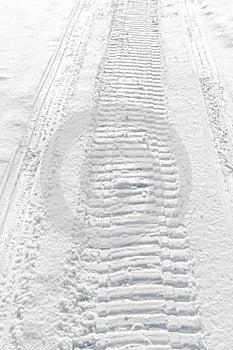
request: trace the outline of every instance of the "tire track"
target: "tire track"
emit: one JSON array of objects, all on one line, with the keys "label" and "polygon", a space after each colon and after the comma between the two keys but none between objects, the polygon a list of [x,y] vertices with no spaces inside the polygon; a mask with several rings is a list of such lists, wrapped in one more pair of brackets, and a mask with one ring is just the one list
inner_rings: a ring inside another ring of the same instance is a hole
[{"label": "tire track", "polygon": [[[9,174],[2,188],[1,204],[4,203],[3,219],[1,223],[1,236],[0,247],[1,255],[0,264],[1,268],[0,285],[0,332],[1,338],[0,343],[2,349],[21,349],[18,340],[21,331],[20,324],[26,306],[30,304],[30,283],[33,279],[34,272],[40,247],[40,240],[46,230],[45,225],[45,215],[39,187],[40,164],[42,155],[48,141],[57,128],[66,118],[65,105],[72,88],[72,83],[76,78],[80,67],[95,1],[84,0],[79,2],[72,13],[63,38],[42,83],[32,119],[29,124],[27,133],[21,143],[17,152],[16,158],[14,157],[10,166]],[[17,173],[11,173],[15,166]]]},{"label": "tire track", "polygon": [[81,189],[85,195],[86,202],[84,226],[84,241],[80,247],[80,242],[74,243],[68,263],[66,281],[67,294],[70,301],[70,311],[65,312],[63,334],[73,327],[67,317],[79,313],[80,324],[72,349],[142,349],[161,350],[194,349],[199,350],[204,348],[201,322],[199,317],[191,255],[187,242],[186,235],[179,206],[179,184],[178,171],[170,146],[166,99],[163,89],[163,68],[161,60],[161,49],[156,0],[118,0],[117,3],[107,50],[100,75],[98,108],[93,133],[91,137],[92,145],[82,170]]},{"label": "tire track", "polygon": [[[47,114],[47,110],[50,109],[46,104],[50,100],[50,104],[55,106],[53,113],[57,111],[59,105],[58,101],[63,105],[60,94],[65,84],[61,85],[59,83],[64,77],[64,72],[68,69],[66,58],[70,56],[76,57],[77,53],[75,47],[80,48],[79,44],[83,39],[79,37],[71,47],[70,44],[73,40],[78,20],[86,6],[87,5],[85,0],[80,0],[71,13],[67,26],[56,51],[50,61],[39,86],[33,107],[33,114],[31,119],[27,124],[27,132],[22,139],[11,160],[0,185],[0,202],[1,206],[0,217],[0,232],[2,232],[4,227],[5,221],[8,214],[16,186],[19,178],[19,174],[22,170],[28,148],[32,148],[32,142],[35,142],[35,133],[41,129],[41,123]],[[53,100],[47,98],[48,94],[54,94]],[[63,92],[63,102],[66,97],[67,93]],[[85,25],[82,35],[85,31]],[[45,121],[49,121],[47,117]],[[36,147],[38,147],[38,143],[37,141]],[[49,129],[47,133],[49,134]]]},{"label": "tire track", "polygon": [[[216,178],[219,185],[219,193],[228,222],[229,228],[232,229],[231,211],[227,208],[232,206],[232,195],[233,147],[232,113],[232,98],[226,83],[218,70],[212,54],[209,47],[202,28],[198,13],[200,9],[200,5],[197,1],[191,2],[187,0],[180,1],[180,11],[183,27],[188,39],[190,51],[198,78],[201,92],[206,111],[206,122],[204,119],[204,123],[206,130],[206,134],[209,140],[209,145],[213,142],[215,147],[221,169],[215,168]],[[229,196],[223,194],[229,192]],[[214,157],[211,153],[210,157]],[[210,134],[208,130],[212,133]]]}]

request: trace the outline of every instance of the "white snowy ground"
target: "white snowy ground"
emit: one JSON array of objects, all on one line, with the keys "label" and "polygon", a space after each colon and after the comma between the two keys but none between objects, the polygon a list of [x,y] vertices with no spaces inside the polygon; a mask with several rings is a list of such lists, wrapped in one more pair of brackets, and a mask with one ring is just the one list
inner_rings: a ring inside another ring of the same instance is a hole
[{"label": "white snowy ground", "polygon": [[216,30],[216,34],[220,36],[225,42],[228,47],[233,47],[233,4],[231,0],[224,0],[220,1],[216,0],[200,0],[201,7],[205,15],[208,16],[213,25]]},{"label": "white snowy ground", "polygon": [[229,0],[224,0],[220,1],[214,0],[213,1],[207,0],[202,0],[200,3],[200,21],[209,47],[215,63],[220,80],[226,91],[226,97],[230,106],[231,112],[233,109],[233,71],[232,67],[233,47],[233,2]]},{"label": "white snowy ground", "polygon": [[21,138],[30,115],[37,88],[47,64],[59,41],[67,21],[67,19],[76,0],[68,0],[64,1],[58,0],[14,0],[10,1],[6,0],[0,0],[0,66],[0,107],[1,113],[0,124],[1,136],[0,159],[0,180],[6,166]]},{"label": "white snowy ground", "polygon": [[[184,20],[186,8],[183,1],[176,3],[168,0],[164,3],[168,6],[163,9],[163,16],[162,25],[167,65],[167,78],[169,99],[172,110],[172,121],[188,152],[192,166],[193,184],[189,216],[190,238],[195,258],[195,274],[199,284],[199,291],[201,310],[206,336],[207,349],[231,350],[233,342],[232,322],[233,298],[233,276],[232,209],[232,194],[229,183],[232,178],[232,169],[228,173],[224,171],[224,161],[220,164],[221,154],[226,160],[227,148],[221,147],[221,140],[224,119],[228,115],[230,119],[228,131],[231,134],[233,121],[230,94],[229,90],[233,91],[232,79],[233,75],[232,62],[233,52],[221,35],[222,31],[214,31],[213,23],[207,21],[198,4],[194,5],[197,17],[191,12],[189,23],[185,27]],[[214,107],[204,100],[199,79],[203,75],[216,85],[216,95],[206,96],[207,101],[213,101]],[[213,18],[220,17],[224,1],[203,1],[212,10],[216,12]],[[198,43],[195,47],[195,41],[201,43],[201,36],[205,42],[208,59],[205,63],[205,52],[198,52]],[[202,31],[200,38],[191,25],[196,21]],[[224,88],[224,97],[227,101],[227,107],[223,99],[218,87],[219,82]],[[222,26],[230,26],[225,16],[222,20]],[[188,6],[191,10],[195,2],[187,1]],[[231,1],[225,1],[229,6],[225,13],[232,7]],[[198,57],[204,57],[204,64],[198,62]],[[229,150],[229,161],[232,165],[232,154]],[[219,100],[224,109],[218,108]],[[225,112],[225,108],[230,110],[229,115]],[[216,118],[214,109],[220,117]],[[204,65],[210,63],[211,68]],[[231,145],[232,147],[232,140],[229,136]],[[189,34],[194,32],[193,37]],[[212,111],[208,113],[209,107]]]},{"label": "white snowy ground", "polygon": [[[192,45],[199,36],[190,41],[190,33],[196,30],[195,25],[200,23],[207,37],[211,53],[215,56],[217,75],[224,87],[228,87],[226,94],[230,101],[230,95],[232,79],[230,58],[232,54],[228,39],[224,42],[216,29],[199,12],[196,24],[194,14],[185,22],[185,1],[164,0],[160,2],[160,23],[165,73],[165,90],[169,105],[170,117],[173,126],[188,154],[192,170],[192,191],[186,219],[187,233],[191,250],[193,255],[195,277],[198,287],[198,299],[205,343],[207,350],[232,350],[233,338],[232,326],[233,322],[233,281],[232,274],[233,258],[231,193],[228,186],[228,181],[231,176],[230,165],[231,155],[228,151],[228,141],[226,137],[226,149],[221,145],[225,143],[224,124],[224,115],[219,119],[215,118],[221,110],[222,100],[216,99],[216,94],[209,94],[212,82],[216,83],[211,67],[206,67],[204,46]],[[23,174],[20,184],[22,188],[16,194],[16,203],[12,207],[1,238],[1,252],[5,252],[0,261],[3,271],[1,278],[1,344],[4,350],[30,350],[34,348],[40,350],[74,349],[76,343],[73,339],[83,327],[89,329],[93,316],[91,312],[82,317],[82,302],[88,304],[88,300],[77,300],[94,291],[87,288],[96,282],[94,277],[81,272],[87,261],[96,258],[88,256],[88,251],[77,250],[78,238],[69,235],[60,235],[55,227],[44,216],[36,184],[31,198],[26,196],[34,185],[33,175],[36,170],[36,153],[32,153],[32,158],[29,157],[29,171]],[[45,121],[42,113],[33,147],[37,150],[44,146],[43,141],[52,130],[54,120],[58,123],[68,115],[76,115],[81,129],[86,130],[96,98],[95,80],[104,52],[112,16],[110,0],[98,2],[94,15],[89,1],[73,41],[67,49],[67,55],[60,69],[57,80],[48,95],[44,108],[46,115]],[[34,91],[53,47],[48,47],[47,31],[50,26],[51,45],[56,11],[54,7],[45,18],[51,20],[51,12],[54,17],[47,25],[41,45],[49,50],[42,54],[37,46],[36,35],[41,35],[36,28],[34,33],[35,47],[28,57],[28,64],[31,68],[30,74],[26,75],[26,66],[15,66],[21,73],[21,77],[26,77],[23,84],[30,95],[31,77],[33,71],[38,78],[33,85]],[[82,46],[83,41],[79,31],[84,31],[86,26],[89,39],[85,55],[78,53],[78,62],[74,64],[70,58],[75,50],[72,46],[75,41]],[[16,144],[11,133],[11,129],[4,120],[3,147],[10,154]],[[217,1],[202,1],[214,13],[212,24],[221,16]],[[68,158],[65,176],[68,183],[77,181],[68,174],[76,169],[73,165]],[[72,94],[66,107],[63,97],[67,90],[70,82],[75,82]],[[20,100],[20,80],[10,92],[5,88],[5,93],[13,95]],[[29,115],[33,97],[29,95],[21,108]],[[17,104],[8,111],[13,120],[19,120],[19,108]],[[34,61],[36,54],[40,55],[40,73]],[[65,25],[65,18],[68,14],[68,8],[66,15],[61,14],[59,23]],[[209,85],[202,87],[202,74],[206,74],[205,78]],[[203,61],[199,62],[197,52],[202,49]],[[88,15],[89,11],[94,16],[90,26]],[[182,148],[177,150],[182,164]],[[2,80],[1,84],[10,84],[10,80]],[[223,17],[222,23],[229,28],[228,23]],[[180,343],[178,334],[173,343]],[[15,44],[13,43],[12,55],[14,56]],[[192,1],[186,1],[192,9]],[[29,214],[23,215],[28,208],[29,203]],[[195,345],[192,349],[204,349]],[[171,349],[168,345],[160,349]],[[72,185],[69,195],[73,196]],[[25,28],[25,38],[29,34]],[[25,25],[19,20],[19,26]],[[37,2],[40,9],[42,3]],[[46,12],[42,10],[42,18]],[[3,102],[9,102],[6,97]],[[95,304],[95,299],[89,302]],[[6,70],[2,76],[6,77]],[[26,59],[22,57],[23,64]],[[81,67],[79,59],[83,62]]]}]

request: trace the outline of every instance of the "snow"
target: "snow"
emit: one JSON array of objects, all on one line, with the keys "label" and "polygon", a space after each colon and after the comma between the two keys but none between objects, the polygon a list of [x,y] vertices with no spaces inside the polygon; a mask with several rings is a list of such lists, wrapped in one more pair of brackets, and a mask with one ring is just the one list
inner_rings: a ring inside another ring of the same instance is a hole
[{"label": "snow", "polygon": [[[2,47],[6,46],[1,64],[3,68],[0,82],[3,92],[0,106],[4,113],[1,120],[0,153],[3,171],[24,133],[24,139],[0,190],[0,348],[4,350],[75,350],[89,348],[100,350],[119,349],[151,350],[160,349],[231,350],[233,341],[233,307],[232,290],[233,243],[232,238],[233,187],[229,186],[232,172],[231,78],[230,20],[215,1],[202,1],[202,11],[198,1],[188,0],[172,1],[118,0],[42,1],[35,3],[25,0],[8,3],[3,0],[0,6],[4,36],[1,40]],[[33,104],[39,82],[56,46],[57,51],[46,74],[34,109]],[[223,38],[223,31],[229,32],[228,43]],[[216,25],[219,18],[222,22],[221,27]]]},{"label": "snow", "polygon": [[[162,7],[163,18],[162,23],[162,35],[165,47],[167,72],[167,90],[171,111],[172,122],[186,149],[191,163],[192,173],[192,192],[188,209],[187,223],[189,235],[188,235],[195,261],[195,274],[198,284],[199,297],[198,298],[205,336],[206,349],[231,350],[233,341],[232,322],[232,314],[233,304],[230,296],[233,289],[231,274],[233,264],[232,225],[231,215],[232,211],[226,212],[232,207],[225,186],[225,182],[219,162],[216,150],[213,146],[213,136],[200,91],[200,85],[195,60],[188,44],[189,37],[187,29],[180,20],[181,13],[177,7],[177,3],[167,0]],[[201,42],[200,37],[196,37],[197,41]],[[210,27],[206,27],[210,32]]]},{"label": "snow", "polygon": [[0,125],[1,134],[0,139],[1,144],[0,151],[0,179],[8,163],[24,132],[26,123],[30,117],[35,96],[36,91],[50,57],[55,49],[66,24],[69,15],[74,5],[75,0],[14,0],[10,1],[6,0],[1,0],[0,5],[0,46],[1,50],[0,71],[0,108],[1,112]]},{"label": "snow", "polygon": [[[228,183],[229,191],[233,194],[233,178],[232,174],[233,164],[233,152],[232,148],[233,132],[233,73],[232,66],[233,46],[231,45],[233,30],[233,21],[229,14],[232,13],[233,7],[232,2],[225,1],[221,7],[215,5],[215,1],[208,6],[213,7],[215,15],[211,16],[206,11],[206,7],[202,8],[197,7],[197,14],[199,22],[199,26],[202,31],[202,35],[205,41],[206,50],[208,50],[208,59],[211,63],[212,77],[214,84],[211,89],[216,95],[215,99],[219,99],[219,105],[222,105],[221,109],[216,116],[219,120],[216,124],[216,132],[219,133],[221,127],[223,137],[224,137],[222,153],[224,156],[223,164],[224,162],[231,171],[225,170],[229,173],[226,180]],[[219,18],[219,24],[221,21],[221,26],[216,26],[216,18]]]},{"label": "snow", "polygon": [[203,10],[204,14],[208,16],[221,37],[225,40],[226,44],[229,48],[233,46],[233,2],[230,0],[201,0],[201,6]]}]

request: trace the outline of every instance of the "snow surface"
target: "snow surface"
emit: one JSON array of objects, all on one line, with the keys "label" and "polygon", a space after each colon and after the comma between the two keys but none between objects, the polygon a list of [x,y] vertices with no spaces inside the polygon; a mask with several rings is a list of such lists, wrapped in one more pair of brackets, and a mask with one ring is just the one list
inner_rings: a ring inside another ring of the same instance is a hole
[{"label": "snow surface", "polygon": [[[221,100],[222,110],[218,115],[222,114],[223,120],[215,124],[218,129],[225,123],[226,124],[225,129],[226,130],[221,133],[227,135],[228,141],[225,139],[225,146],[228,142],[228,156],[225,149],[222,153],[225,158],[224,162],[228,163],[229,168],[233,170],[233,152],[232,148],[233,132],[233,71],[232,66],[233,48],[232,44],[233,32],[233,20],[231,14],[233,10],[233,3],[228,1],[223,1],[220,6],[214,2],[209,4],[208,6],[213,9],[215,15],[210,15],[205,6],[201,8],[197,7],[197,14],[199,25],[202,31],[202,35],[205,41],[206,50],[208,50],[208,59],[211,63],[212,79],[215,83],[216,92]],[[233,186],[233,180],[232,171],[229,172],[228,180],[231,193],[232,192]],[[220,24],[222,25],[216,25],[216,21],[217,17]]]},{"label": "snow surface", "polygon": [[31,114],[32,107],[35,96],[36,90],[49,59],[56,47],[66,24],[69,15],[76,0],[14,0],[10,1],[6,0],[0,0],[0,49],[1,55],[0,66],[0,108],[1,112],[0,125],[1,134],[0,137],[0,179],[5,168],[25,130],[25,126]]},{"label": "snow surface", "polygon": [[[42,1],[35,4],[25,0],[23,8],[18,1],[4,6],[2,13],[5,38],[1,39],[7,48],[1,82],[5,98],[1,100],[6,113],[1,121],[1,136],[3,168],[21,137],[32,109],[36,88],[57,41],[66,26],[66,32],[42,87],[25,136],[26,144],[16,163],[19,168],[12,167],[0,192],[0,348],[4,350],[76,350],[90,348],[98,350],[122,349],[167,350],[185,349],[206,350],[232,350],[233,338],[233,281],[232,277],[233,255],[232,189],[227,186],[232,175],[231,128],[230,109],[220,62],[224,62],[225,50],[220,59],[212,59],[213,47],[217,47],[209,22],[202,21],[197,2],[190,0],[165,0],[158,3],[154,0],[79,0],[67,22],[73,1],[66,3]],[[215,12],[212,22],[221,14],[216,2],[202,2]],[[228,44],[227,51],[230,58],[231,50]],[[230,64],[227,57],[228,73]]]},{"label": "snow surface", "polygon": [[232,47],[233,45],[233,2],[230,0],[201,0],[201,6],[204,12],[210,19],[218,31],[220,37],[225,38],[224,39],[228,47]]},{"label": "snow surface", "polygon": [[[167,90],[169,101],[172,111],[172,122],[187,150],[190,159],[192,170],[192,190],[188,220],[189,237],[195,259],[195,274],[199,287],[199,299],[206,343],[206,349],[231,350],[233,342],[232,320],[233,301],[231,296],[233,288],[232,275],[233,258],[232,229],[232,204],[227,195],[228,191],[225,187],[225,179],[222,175],[222,171],[216,154],[220,143],[218,138],[218,147],[214,149],[213,140],[216,136],[212,131],[212,123],[219,129],[223,126],[219,122],[211,122],[208,118],[200,91],[200,85],[196,63],[189,45],[190,22],[188,22],[189,32],[180,19],[184,13],[185,6],[179,10],[176,3],[171,0],[167,0],[162,7],[162,35],[165,47],[165,57],[167,64]],[[212,35],[206,48],[215,54],[216,45],[212,46],[214,40]],[[202,29],[206,35],[211,30],[211,24],[206,22]],[[219,112],[217,100],[211,96],[215,104],[216,112]],[[199,44],[203,38],[194,35]],[[188,4],[192,9],[192,0]],[[196,55],[195,57],[204,56],[202,51],[202,55]],[[222,51],[223,57],[226,51]]]}]

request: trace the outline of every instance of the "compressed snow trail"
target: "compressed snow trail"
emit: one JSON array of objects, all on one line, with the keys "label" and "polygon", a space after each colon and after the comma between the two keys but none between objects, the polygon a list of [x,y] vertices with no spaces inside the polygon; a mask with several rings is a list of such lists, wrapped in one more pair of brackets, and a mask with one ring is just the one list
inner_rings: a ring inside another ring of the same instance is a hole
[{"label": "compressed snow trail", "polygon": [[[157,1],[142,0],[128,1],[118,0],[115,11],[106,54],[102,64],[100,76],[98,106],[89,144],[88,153],[80,171],[81,193],[83,190],[83,205],[82,242],[75,241],[67,261],[66,271],[69,276],[67,286],[67,304],[62,311],[66,310],[63,329],[72,328],[71,316],[78,313],[82,323],[77,336],[73,339],[72,348],[77,349],[91,348],[96,349],[139,349],[168,350],[175,349],[203,349],[201,324],[198,313],[195,283],[193,276],[191,255],[186,240],[186,234],[179,205],[179,170],[174,158],[169,139],[169,125],[167,117],[167,104],[163,89],[163,68],[157,12]],[[68,271],[79,271],[78,276]],[[84,286],[80,288],[80,280],[84,282]]]},{"label": "compressed snow trail", "polygon": [[[80,190],[83,200],[76,209],[81,218],[81,223],[67,258],[64,277],[65,302],[61,303],[59,329],[61,336],[60,342],[49,349],[137,349],[144,348],[150,350],[204,349],[202,329],[196,299],[196,291],[191,254],[187,241],[180,196],[182,192],[180,170],[175,158],[172,146],[166,99],[163,86],[163,67],[156,0],[117,0],[106,51],[99,75],[97,106],[89,138],[85,160],[80,167]],[[53,133],[64,121],[63,108],[80,61],[95,5],[94,1],[82,0],[75,10],[67,41],[60,48],[38,99],[38,113],[32,122],[35,126],[26,140],[29,149],[23,154],[13,186],[3,187],[4,198],[10,198],[3,213],[1,244],[1,345],[3,349],[24,349],[19,340],[23,331],[20,322],[31,298],[30,285],[34,277],[40,246],[40,236],[45,235],[44,221],[46,214],[40,198],[39,179],[42,154]],[[12,318],[19,321],[12,327]]]}]

